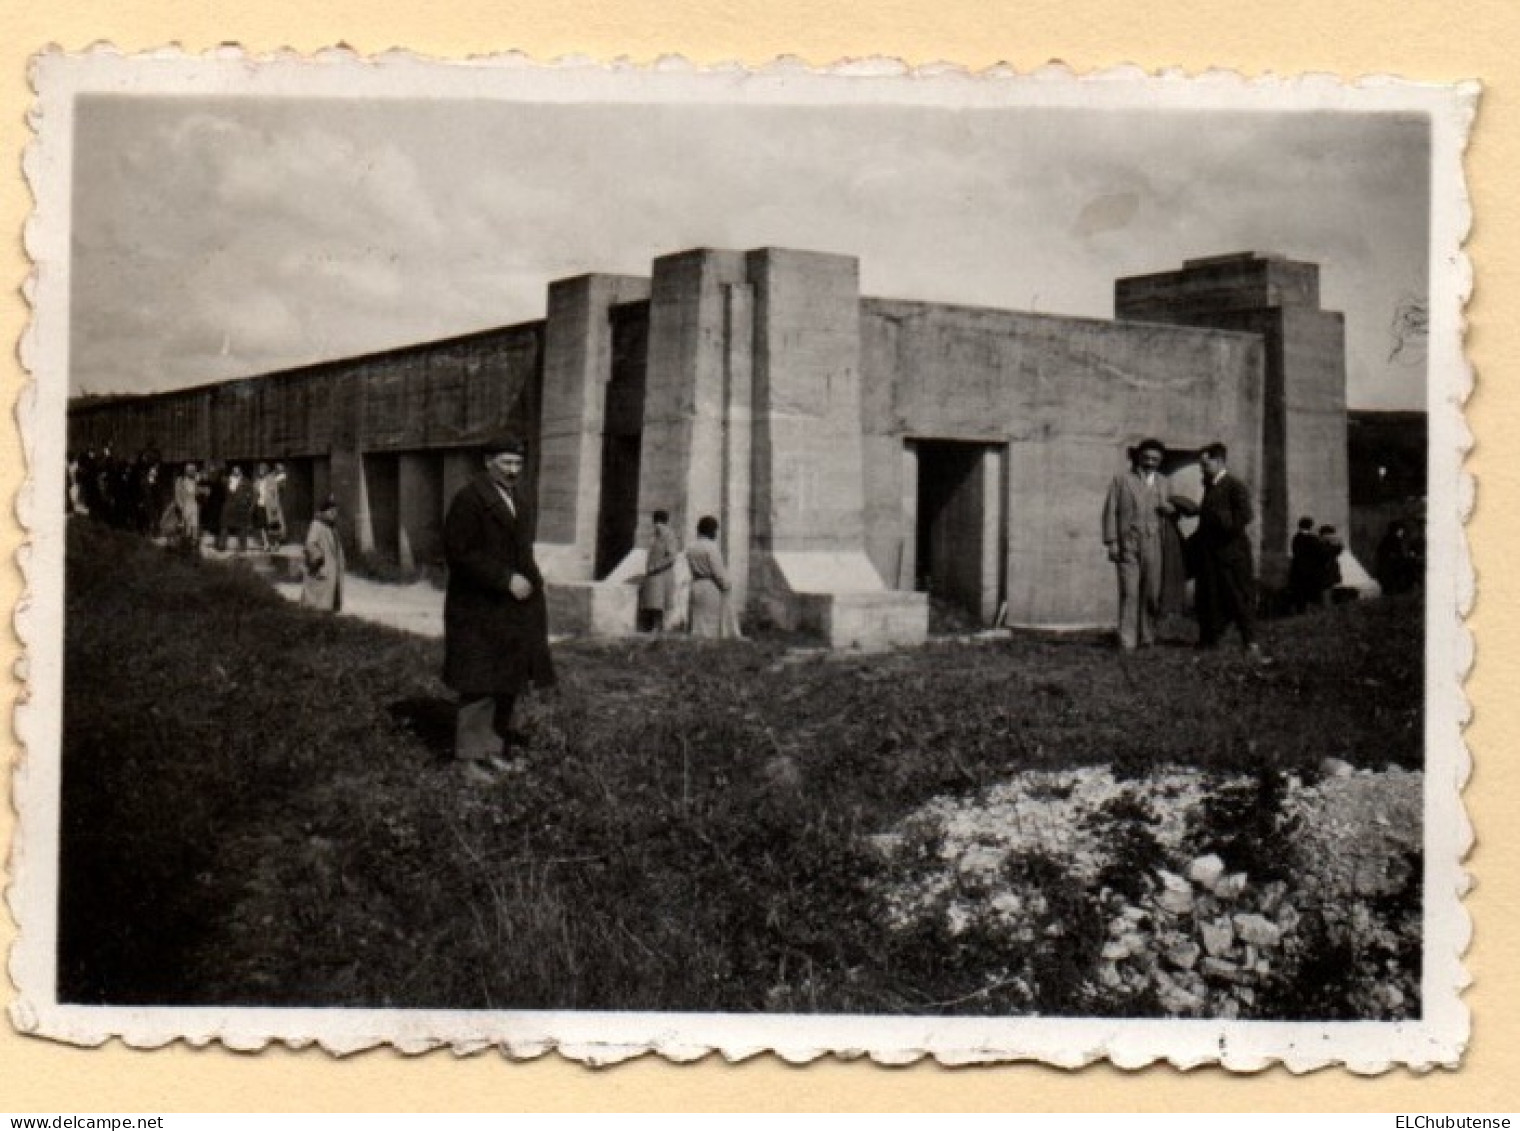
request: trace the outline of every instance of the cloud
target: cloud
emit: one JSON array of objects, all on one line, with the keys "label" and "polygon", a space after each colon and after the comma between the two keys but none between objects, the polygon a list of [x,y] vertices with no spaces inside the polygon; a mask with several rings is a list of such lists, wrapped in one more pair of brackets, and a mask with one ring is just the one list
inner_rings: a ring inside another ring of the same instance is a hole
[{"label": "cloud", "polygon": [[1387,370],[1387,327],[1400,294],[1425,292],[1426,137],[1418,121],[1364,115],[1132,113],[687,105],[637,106],[323,100],[87,98],[80,102],[74,242],[73,384],[94,391],[166,387],[294,365],[540,317],[549,280],[588,271],[646,273],[651,257],[691,246],[796,246],[859,255],[867,293],[1108,317],[1115,277],[1177,267],[1185,257],[1270,249],[1322,263],[1326,306],[1346,310],[1356,396],[1418,398],[1418,373]]}]

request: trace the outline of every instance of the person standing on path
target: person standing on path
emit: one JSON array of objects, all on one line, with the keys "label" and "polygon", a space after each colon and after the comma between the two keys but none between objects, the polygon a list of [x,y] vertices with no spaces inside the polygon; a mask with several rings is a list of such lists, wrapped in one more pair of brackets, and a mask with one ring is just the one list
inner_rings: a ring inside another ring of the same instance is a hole
[{"label": "person standing on path", "polygon": [[551,687],[556,680],[549,649],[544,581],[533,554],[534,516],[520,484],[526,460],[526,444],[513,434],[495,437],[483,447],[484,470],[456,493],[449,506],[444,525],[444,544],[449,573],[444,609],[445,637],[444,682],[459,695],[454,755],[472,781],[483,784],[497,780],[500,774],[524,770],[524,763],[507,757],[513,740],[520,740],[510,726],[517,697],[529,686]]},{"label": "person standing on path", "polygon": [[1254,561],[1247,529],[1256,516],[1248,487],[1227,471],[1227,446],[1216,442],[1202,449],[1201,457],[1205,486],[1199,509],[1199,574],[1197,580],[1197,604],[1200,629],[1199,648],[1215,648],[1231,622],[1238,627],[1243,647],[1253,658],[1261,655],[1256,638]]},{"label": "person standing on path", "polygon": [[1166,524],[1174,509],[1168,500],[1167,480],[1160,471],[1166,450],[1159,440],[1146,438],[1133,451],[1131,469],[1115,477],[1109,487],[1102,514],[1102,535],[1110,561],[1116,565],[1119,593],[1118,640],[1124,651],[1153,645],[1160,615],[1164,566],[1163,539]]},{"label": "person standing on path", "polygon": [[653,514],[653,533],[646,560],[646,569],[639,588],[638,627],[641,632],[661,633],[665,630],[667,617],[675,596],[675,566],[679,552],[678,540],[669,525],[669,513],[664,510],[655,510]]},{"label": "person standing on path", "polygon": [[343,546],[337,528],[338,506],[336,500],[329,496],[318,511],[309,527],[304,544],[304,560],[305,568],[301,601],[303,605],[336,613],[342,611],[345,562]]}]

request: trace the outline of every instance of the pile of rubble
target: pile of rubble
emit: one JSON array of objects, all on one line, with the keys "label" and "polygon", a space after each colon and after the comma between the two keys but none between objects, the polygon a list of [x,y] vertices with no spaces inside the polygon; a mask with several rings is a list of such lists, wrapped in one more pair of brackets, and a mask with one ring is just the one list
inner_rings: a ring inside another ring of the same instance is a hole
[{"label": "pile of rubble", "polygon": [[[1294,865],[1290,880],[1261,878],[1227,868],[1225,859],[1200,842],[1199,808],[1211,794],[1248,785],[1246,777],[1173,769],[1138,779],[1116,779],[1108,767],[1028,772],[970,798],[937,798],[875,842],[894,879],[880,890],[888,927],[904,931],[929,916],[940,916],[952,937],[981,926],[1014,941],[1062,929],[1042,921],[1051,903],[1041,891],[1020,889],[1019,857],[1037,854],[1056,863],[1058,873],[1091,893],[1106,931],[1089,978],[1094,1001],[1122,1001],[1173,1017],[1251,1017],[1269,995],[1279,1003],[1298,991],[1288,983],[1315,962],[1314,950],[1334,945],[1363,962],[1360,985],[1346,989],[1357,1017],[1403,1017],[1416,1006],[1418,970],[1389,956],[1408,952],[1406,934],[1419,931],[1418,913],[1397,904],[1398,893],[1418,893],[1424,776],[1391,768],[1376,773],[1327,760],[1313,785],[1288,776],[1276,801]],[[1162,861],[1135,862],[1144,871],[1122,892],[1100,882],[1118,866],[1113,834],[1116,811],[1143,823]]]}]

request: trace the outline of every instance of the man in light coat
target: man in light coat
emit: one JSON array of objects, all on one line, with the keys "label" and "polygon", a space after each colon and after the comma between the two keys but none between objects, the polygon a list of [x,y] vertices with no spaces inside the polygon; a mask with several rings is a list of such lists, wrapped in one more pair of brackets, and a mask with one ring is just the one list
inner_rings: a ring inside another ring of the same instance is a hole
[{"label": "man in light coat", "polygon": [[336,501],[329,496],[315,516],[308,530],[304,545],[305,573],[301,604],[337,613],[342,610],[345,563],[343,546],[337,528],[338,506]]},{"label": "man in light coat", "polygon": [[1128,651],[1154,644],[1161,603],[1163,571],[1163,528],[1173,509],[1168,500],[1167,482],[1160,470],[1166,450],[1159,440],[1146,438],[1133,450],[1131,470],[1115,476],[1109,487],[1102,514],[1102,535],[1109,559],[1117,568],[1119,599],[1118,634],[1120,646]]},{"label": "man in light coat", "polygon": [[189,553],[199,555],[201,538],[200,501],[201,486],[197,466],[193,463],[187,463],[175,481],[173,505],[177,509],[180,521],[179,531],[185,550]]},{"label": "man in light coat", "polygon": [[516,737],[510,725],[517,696],[530,685],[549,686],[556,681],[549,651],[544,581],[533,554],[534,516],[521,481],[526,462],[526,446],[516,435],[495,437],[483,447],[484,471],[458,491],[449,505],[444,526],[444,546],[450,573],[445,602],[445,643],[444,682],[459,695],[454,755],[472,781],[486,784],[503,774],[524,769],[522,761],[508,758],[509,743]]}]

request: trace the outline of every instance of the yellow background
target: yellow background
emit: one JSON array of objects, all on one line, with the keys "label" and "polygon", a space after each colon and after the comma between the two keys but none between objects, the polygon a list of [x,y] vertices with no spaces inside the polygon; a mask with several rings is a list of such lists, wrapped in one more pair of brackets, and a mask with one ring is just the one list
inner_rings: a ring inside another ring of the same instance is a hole
[{"label": "yellow background", "polygon": [[[1004,60],[1026,70],[1056,59],[1080,71],[1131,62],[1148,70],[1230,68],[1246,73],[1392,74],[1435,82],[1477,77],[1485,88],[1468,164],[1477,216],[1468,250],[1477,265],[1468,346],[1479,377],[1468,415],[1478,441],[1469,466],[1480,482],[1471,527],[1480,596],[1473,617],[1479,662],[1468,687],[1476,715],[1468,736],[1476,762],[1466,799],[1479,836],[1469,864],[1479,883],[1468,904],[1478,928],[1468,961],[1474,1022],[1470,1051],[1461,1070],[1362,1078],[1335,1069],[1294,1077],[1279,1069],[1244,1078],[1215,1070],[1121,1072],[1102,1065],[1075,1074],[1031,1065],[949,1070],[927,1065],[894,1069],[837,1060],[796,1068],[764,1056],[740,1065],[674,1066],[652,1059],[595,1071],[552,1057],[516,1064],[497,1055],[401,1057],[383,1050],[338,1060],[313,1050],[237,1054],[218,1049],[75,1049],[0,1031],[0,1112],[360,1110],[1261,1110],[1488,1111],[1520,1109],[1520,973],[1515,942],[1519,893],[1520,697],[1507,693],[1519,653],[1514,530],[1520,460],[1506,438],[1520,435],[1520,291],[1516,277],[1520,240],[1520,4],[1513,0],[887,0],[861,4],[836,0],[410,0],[0,0],[0,341],[0,400],[13,406],[23,378],[13,348],[28,313],[19,291],[27,269],[19,236],[30,201],[20,177],[20,153],[27,140],[27,57],[50,43],[74,50],[102,41],[133,50],[176,44],[194,52],[233,42],[258,53],[286,48],[307,52],[342,43],[365,53],[400,47],[441,58],[519,49],[543,60],[570,53],[647,62],[674,52],[703,63],[794,55],[819,66],[848,57],[886,55],[918,64],[948,60],[978,69]],[[0,550],[0,606],[11,608],[21,591],[11,506],[23,472],[18,435],[0,426],[0,498],[7,500]],[[6,842],[14,816],[8,802],[0,813],[0,842]],[[0,915],[0,946],[9,947],[12,925]]]}]

